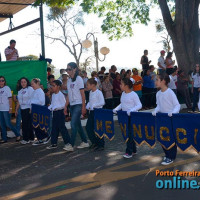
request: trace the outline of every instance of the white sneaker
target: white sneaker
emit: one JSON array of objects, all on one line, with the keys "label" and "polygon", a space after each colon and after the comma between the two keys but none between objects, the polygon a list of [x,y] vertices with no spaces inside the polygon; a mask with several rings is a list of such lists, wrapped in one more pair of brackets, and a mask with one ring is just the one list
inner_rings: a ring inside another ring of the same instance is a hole
[{"label": "white sneaker", "polygon": [[71,144],[66,144],[63,149],[66,151],[71,152],[75,151],[74,150],[74,149]]},{"label": "white sneaker", "polygon": [[89,143],[82,142],[79,146],[76,147],[79,149],[88,148],[89,147]]},{"label": "white sneaker", "polygon": [[36,141],[34,140],[30,140],[31,143],[34,143]]},{"label": "white sneaker", "polygon": [[134,155],[130,155],[127,153],[122,156],[127,159],[133,158],[131,157]]},{"label": "white sneaker", "polygon": [[23,140],[19,142],[24,145],[31,143],[30,142],[30,140],[28,141]]}]

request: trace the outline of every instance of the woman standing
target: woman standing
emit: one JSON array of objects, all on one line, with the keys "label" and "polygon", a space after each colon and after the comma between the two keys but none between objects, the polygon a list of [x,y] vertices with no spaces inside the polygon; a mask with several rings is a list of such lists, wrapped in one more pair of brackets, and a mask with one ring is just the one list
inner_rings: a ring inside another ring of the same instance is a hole
[{"label": "woman standing", "polygon": [[174,66],[175,62],[176,61],[172,60],[173,53],[172,52],[168,52],[167,56],[165,60],[166,68],[166,72],[168,75],[172,74],[172,73]]},{"label": "woman standing", "polygon": [[177,89],[178,93],[180,93],[182,97],[183,97],[186,104],[187,108],[192,109],[191,99],[190,98],[188,86],[189,81],[188,77],[187,79],[183,70],[179,70],[178,73],[177,85]]},{"label": "woman standing", "polygon": [[1,143],[6,143],[7,141],[7,127],[8,127],[15,133],[16,137],[16,141],[19,142],[20,140],[20,134],[16,129],[16,128],[12,126],[11,122],[12,104],[12,95],[11,90],[7,85],[6,87],[6,82],[5,77],[1,76],[0,77],[0,124],[2,131],[2,138]]},{"label": "woman standing", "polygon": [[115,107],[120,104],[120,99],[122,92],[120,87],[121,83],[121,78],[119,72],[118,74],[117,72],[116,77],[113,82],[113,91],[114,103],[114,107]]},{"label": "woman standing", "polygon": [[[31,85],[34,90],[32,94],[31,100],[31,104],[34,104],[44,106],[45,104],[45,95],[43,91],[40,87],[40,79],[36,78],[34,78],[33,80],[32,78]],[[38,128],[34,128],[35,134],[38,140],[33,143],[34,146],[42,144],[45,144],[49,142],[50,138],[48,135],[49,134],[44,132],[46,131],[40,129],[40,127],[36,127]],[[43,140],[46,138],[46,139],[44,142]]]},{"label": "woman standing", "polygon": [[71,138],[71,142],[72,147],[67,148],[63,148],[67,151],[73,151],[74,149],[75,141],[77,132],[79,133],[81,138],[82,142],[77,148],[81,148],[80,149],[84,148],[89,147],[86,136],[84,132],[81,124],[81,120],[80,119],[82,113],[83,117],[86,113],[85,99],[84,86],[83,80],[78,74],[78,68],[76,64],[77,63],[72,62],[67,65],[67,69],[66,70],[70,77],[67,83],[68,93],[66,104],[64,111],[65,115],[67,115],[67,107],[70,103],[71,123],[71,127],[72,133]]},{"label": "woman standing", "polygon": [[194,72],[192,74],[192,86],[193,100],[193,104],[192,111],[195,112],[195,108],[196,109],[199,98],[200,90],[200,69],[199,64],[196,64]]},{"label": "woman standing", "polygon": [[105,76],[104,79],[103,83],[102,84],[102,88],[105,100],[105,108],[108,109],[113,109],[113,98],[112,91],[113,87],[111,83],[110,84],[110,80],[109,76]]},{"label": "woman standing", "polygon": [[15,114],[17,117],[19,113],[18,112],[19,108],[21,109],[22,123],[22,131],[23,139],[21,142],[21,144],[27,144],[34,140],[34,136],[33,131],[31,120],[31,111],[30,113],[31,107],[31,98],[34,90],[33,89],[30,85],[30,83],[28,79],[24,77],[19,80],[18,97],[18,101]]}]

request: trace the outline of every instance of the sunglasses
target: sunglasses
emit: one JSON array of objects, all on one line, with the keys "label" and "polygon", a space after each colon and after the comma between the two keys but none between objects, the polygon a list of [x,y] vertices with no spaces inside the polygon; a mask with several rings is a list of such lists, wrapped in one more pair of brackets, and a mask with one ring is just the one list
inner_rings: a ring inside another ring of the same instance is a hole
[{"label": "sunglasses", "polygon": [[5,82],[5,80],[0,80],[0,82]]},{"label": "sunglasses", "polygon": [[66,71],[72,71],[72,69],[71,68],[67,68]]}]

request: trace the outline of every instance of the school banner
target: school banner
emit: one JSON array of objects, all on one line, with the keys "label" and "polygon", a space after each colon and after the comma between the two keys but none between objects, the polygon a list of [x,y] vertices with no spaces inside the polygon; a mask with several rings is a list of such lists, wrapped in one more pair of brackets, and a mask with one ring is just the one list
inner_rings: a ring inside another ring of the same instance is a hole
[{"label": "school banner", "polygon": [[98,137],[101,138],[104,136],[105,136],[111,141],[114,137],[114,125],[113,116],[113,112],[112,110],[100,109],[94,109],[94,122],[95,132]]},{"label": "school banner", "polygon": [[6,79],[7,84],[16,95],[17,93],[16,88],[17,82],[20,78],[25,77],[29,79],[29,81],[34,78],[39,78],[41,81],[41,83],[44,87],[45,89],[47,86],[47,62],[45,61],[40,61],[36,60],[34,61],[16,61],[0,62],[0,75],[5,77]]},{"label": "school banner", "polygon": [[156,116],[156,124],[157,140],[159,141],[163,148],[166,148],[164,149],[168,150],[174,146],[175,144],[175,138],[173,133],[172,122],[172,117],[169,117],[168,114],[164,113],[157,113]]},{"label": "school banner", "polygon": [[127,112],[123,111],[119,111],[117,112],[118,118],[118,122],[120,126],[123,138],[125,142],[127,142],[129,138],[129,130],[130,132],[129,127],[130,129],[129,125],[130,121],[129,123],[129,115],[128,117]]},{"label": "school banner", "polygon": [[141,144],[145,143],[153,149],[156,143],[155,136],[155,117],[150,113],[132,112],[131,115],[131,133],[133,134],[133,138],[138,145],[143,145]]},{"label": "school banner", "polygon": [[32,104],[32,124],[34,128],[40,127],[41,130],[45,130],[45,132],[48,132],[50,124],[50,119],[51,111],[45,106],[43,106]]},{"label": "school banner", "polygon": [[185,151],[189,149],[193,146],[196,151],[199,152],[200,152],[200,115],[198,114],[173,114],[172,123],[173,121],[173,129],[176,141],[177,146],[183,151]]}]

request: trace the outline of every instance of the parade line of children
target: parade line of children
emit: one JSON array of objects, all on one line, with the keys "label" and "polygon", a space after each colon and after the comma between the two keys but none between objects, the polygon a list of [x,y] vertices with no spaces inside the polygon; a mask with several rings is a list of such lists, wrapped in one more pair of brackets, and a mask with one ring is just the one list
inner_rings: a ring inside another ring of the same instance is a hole
[{"label": "parade line of children", "polygon": [[[97,82],[94,77],[87,81],[87,89],[90,91],[89,96],[89,103],[85,104],[84,84],[83,80],[78,73],[78,66],[72,62],[67,65],[66,70],[70,77],[67,83],[68,94],[67,99],[61,91],[62,82],[59,80],[54,80],[52,83],[52,99],[51,103],[47,108],[52,111],[52,126],[49,134],[46,133],[38,127],[33,127],[31,121],[31,105],[34,104],[45,106],[45,95],[40,86],[40,79],[34,78],[30,83],[27,78],[23,77],[18,81],[18,101],[15,114],[17,117],[19,108],[21,109],[22,123],[22,132],[23,140],[20,141],[20,133],[11,125],[12,96],[10,88],[6,84],[6,78],[0,75],[0,121],[2,140],[1,138],[1,143],[7,143],[7,126],[16,134],[16,141],[24,145],[30,143],[35,146],[37,145],[46,144],[51,140],[51,145],[46,148],[49,149],[53,149],[57,148],[57,144],[59,133],[61,133],[64,143],[64,151],[71,152],[75,150],[74,146],[77,132],[79,133],[82,143],[76,148],[90,148],[91,150],[98,151],[104,150],[104,138],[101,139],[97,137],[94,131],[94,109],[100,109],[106,104],[102,92],[97,87]],[[156,116],[156,113],[167,113],[170,118],[173,113],[179,113],[180,109],[180,105],[174,92],[174,91],[167,87],[170,79],[166,73],[162,73],[156,77],[156,86],[159,90],[156,95],[157,106],[151,115]],[[138,94],[132,91],[133,83],[128,77],[121,80],[121,90],[123,91],[120,99],[121,103],[112,112],[116,114],[120,110],[126,111],[129,118],[129,127],[130,125],[130,113],[139,111],[142,107]],[[129,131],[129,138],[126,144],[126,151],[123,157],[128,159],[135,155],[137,152],[136,144],[133,139],[133,135]],[[177,147],[176,145],[169,150],[163,149],[165,156],[161,164],[166,165],[173,163],[176,157],[177,151]],[[71,135],[69,134],[65,124],[65,117],[68,112],[66,107],[70,106],[71,120]],[[91,143],[90,147],[86,135],[81,124],[81,115],[86,115],[86,108],[89,114],[86,126],[86,132]],[[37,139],[35,142],[34,138],[34,132]]]}]

